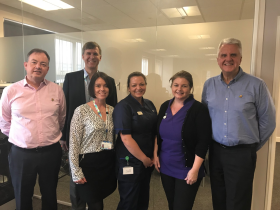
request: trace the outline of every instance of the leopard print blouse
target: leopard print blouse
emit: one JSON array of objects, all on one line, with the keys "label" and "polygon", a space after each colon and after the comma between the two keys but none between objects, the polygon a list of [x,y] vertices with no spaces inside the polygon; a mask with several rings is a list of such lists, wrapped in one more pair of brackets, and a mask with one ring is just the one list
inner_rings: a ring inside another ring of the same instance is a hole
[{"label": "leopard print blouse", "polygon": [[[102,141],[110,141],[113,145],[113,132],[114,128],[112,115],[114,107],[107,105],[109,108],[108,118],[105,123],[89,106],[90,105],[84,104],[75,109],[75,111],[71,121],[70,131],[69,148],[69,159],[73,181],[78,181],[84,177],[82,170],[79,166],[79,154],[93,153],[102,151],[101,146]],[[106,127],[108,131],[106,136]]]}]

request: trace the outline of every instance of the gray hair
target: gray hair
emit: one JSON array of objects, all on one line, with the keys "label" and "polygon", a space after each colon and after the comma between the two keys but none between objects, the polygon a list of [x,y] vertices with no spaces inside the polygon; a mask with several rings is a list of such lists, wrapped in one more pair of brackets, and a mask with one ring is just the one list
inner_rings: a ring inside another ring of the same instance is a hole
[{"label": "gray hair", "polygon": [[224,39],[219,43],[217,51],[217,56],[218,56],[220,49],[222,46],[223,45],[228,44],[232,44],[237,45],[241,56],[242,56],[242,45],[240,40],[233,38],[226,38]]}]

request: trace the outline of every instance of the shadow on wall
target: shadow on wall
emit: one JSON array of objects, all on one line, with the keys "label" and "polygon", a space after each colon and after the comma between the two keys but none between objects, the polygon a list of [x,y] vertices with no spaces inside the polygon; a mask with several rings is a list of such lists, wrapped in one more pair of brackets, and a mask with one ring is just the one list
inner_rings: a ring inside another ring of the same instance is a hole
[{"label": "shadow on wall", "polygon": [[169,92],[165,87],[162,87],[162,81],[161,76],[155,73],[150,73],[150,74],[146,76],[147,80],[147,89],[144,97],[152,101],[156,107],[158,112],[162,103],[172,98],[172,96]]}]

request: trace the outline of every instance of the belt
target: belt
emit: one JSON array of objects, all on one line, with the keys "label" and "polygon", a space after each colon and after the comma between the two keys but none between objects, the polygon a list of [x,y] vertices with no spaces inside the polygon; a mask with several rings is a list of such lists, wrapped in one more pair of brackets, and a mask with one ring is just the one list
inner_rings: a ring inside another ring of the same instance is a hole
[{"label": "belt", "polygon": [[55,143],[51,145],[41,147],[31,148],[22,148],[17,146],[13,144],[13,146],[17,148],[18,149],[19,149],[30,152],[38,152],[47,151],[52,149],[58,145],[59,145],[59,142],[58,142],[56,143]]},{"label": "belt", "polygon": [[257,143],[249,144],[241,144],[233,146],[227,146],[219,143],[214,140],[213,141],[214,143],[222,147],[227,149],[240,148],[252,148],[257,147]]}]

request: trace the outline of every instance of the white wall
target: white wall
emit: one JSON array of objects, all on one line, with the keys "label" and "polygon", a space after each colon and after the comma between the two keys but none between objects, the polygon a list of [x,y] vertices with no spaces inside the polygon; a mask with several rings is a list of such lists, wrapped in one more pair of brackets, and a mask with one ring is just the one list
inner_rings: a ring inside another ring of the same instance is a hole
[{"label": "white wall", "polygon": [[[14,82],[23,78],[23,42],[25,55],[34,47],[45,49],[51,56],[50,69],[47,75],[47,80],[56,81],[55,62],[55,48],[54,39],[58,36],[67,36],[67,39],[78,40],[82,42],[91,41],[96,41],[102,47],[102,59],[99,66],[99,70],[105,72],[114,78],[116,82],[121,84],[121,88],[118,91],[118,100],[124,98],[127,94],[127,76],[134,71],[141,71],[142,56],[145,56],[149,61],[149,70],[147,91],[145,97],[152,99],[158,109],[165,100],[171,98],[169,79],[175,73],[181,70],[189,71],[193,75],[194,81],[195,99],[200,100],[203,86],[207,76],[215,76],[221,73],[216,61],[211,59],[216,59],[217,46],[221,39],[231,36],[241,39],[243,43],[243,57],[242,66],[246,73],[250,71],[251,52],[252,40],[253,20],[242,20],[238,21],[230,21],[214,23],[204,23],[185,25],[179,25],[152,27],[132,29],[127,29],[111,30],[91,32],[83,32],[81,37],[81,33],[71,33],[31,36],[8,38],[0,38],[0,52],[0,79]],[[211,37],[206,40],[192,40],[187,37],[194,34],[207,34]],[[162,61],[163,72],[161,76],[155,74],[155,63],[156,59]],[[138,43],[131,43],[124,40],[133,38],[142,38],[146,42]],[[212,47],[216,48],[213,50],[200,50],[199,47]],[[167,51],[159,52],[152,51],[161,48]],[[241,29],[241,31],[236,30],[232,30],[232,27]],[[168,56],[175,54],[178,56],[173,58]],[[210,53],[215,56],[205,56]],[[242,30],[246,28],[246,33]]]}]

